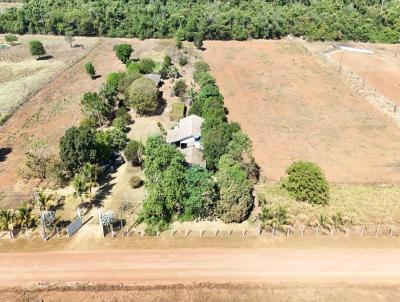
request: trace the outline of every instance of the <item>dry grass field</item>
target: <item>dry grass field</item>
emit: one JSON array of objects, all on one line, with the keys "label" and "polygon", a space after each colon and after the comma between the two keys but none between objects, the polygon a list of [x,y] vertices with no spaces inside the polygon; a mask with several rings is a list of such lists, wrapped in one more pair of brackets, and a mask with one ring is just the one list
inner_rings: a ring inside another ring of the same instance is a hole
[{"label": "dry grass field", "polygon": [[[334,222],[331,218],[339,215],[343,220],[344,227],[354,225],[360,226],[377,225],[386,226],[395,225],[400,226],[400,209],[398,205],[400,198],[400,186],[382,186],[346,184],[332,184],[330,187],[330,200],[328,205],[324,206],[313,206],[304,202],[298,202],[292,199],[287,192],[275,183],[270,183],[259,186],[258,191],[269,203],[276,205],[282,205],[288,209],[289,218],[290,224],[296,226],[305,225],[315,227],[319,226],[324,227],[320,224],[323,222],[327,230],[335,226]],[[321,215],[323,220],[321,222]]]},{"label": "dry grass field", "polygon": [[242,42],[232,41],[227,42],[215,41],[206,41],[205,46],[204,59],[210,66],[225,99],[225,103],[229,111],[229,118],[240,123],[244,131],[248,133],[253,142],[255,156],[262,169],[264,178],[275,181],[284,175],[286,167],[293,161],[302,159],[311,160],[321,165],[329,181],[334,182],[374,183],[381,182],[400,182],[399,156],[396,151],[400,149],[400,133],[398,127],[387,117],[374,107],[342,80],[337,72],[329,68],[304,46],[304,42],[287,40],[274,41],[258,40]]},{"label": "dry grass field", "polygon": [[17,8],[22,7],[23,3],[19,2],[20,3],[12,3],[4,2],[0,2],[0,14],[3,11],[7,10],[7,9],[15,7]]},{"label": "dry grass field", "polygon": [[[84,48],[78,47],[71,48],[63,37],[24,35],[19,37],[18,44],[8,49],[0,50],[0,116],[5,115],[14,110],[39,89],[51,81],[54,77],[74,63],[78,61],[89,52],[96,43],[98,39],[77,38],[74,44],[84,45]],[[53,56],[49,59],[43,60],[38,60],[29,54],[29,40],[38,39],[44,44],[47,54]],[[0,35],[0,43],[4,43],[4,35]]]}]

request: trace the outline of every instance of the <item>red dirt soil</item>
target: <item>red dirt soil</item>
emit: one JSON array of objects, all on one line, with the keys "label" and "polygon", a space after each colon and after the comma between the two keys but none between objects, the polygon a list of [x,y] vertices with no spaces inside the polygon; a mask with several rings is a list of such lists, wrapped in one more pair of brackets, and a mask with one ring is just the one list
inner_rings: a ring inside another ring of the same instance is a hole
[{"label": "red dirt soil", "polygon": [[338,74],[324,66],[322,62],[308,52],[299,41],[272,41],[258,40],[245,42],[231,41],[206,41],[205,46],[204,59],[209,64],[224,97],[230,120],[239,122],[243,130],[252,138],[256,160],[261,166],[264,177],[270,180],[277,180],[284,175],[286,167],[294,160],[311,160],[321,165],[329,181],[367,183],[400,181],[399,157],[397,150],[400,150],[400,131],[394,123],[371,105],[339,78]]},{"label": "red dirt soil", "polygon": [[400,281],[400,262],[398,250],[367,249],[338,249],[334,250],[322,249],[176,249],[174,250],[146,250],[63,252],[31,253],[14,253],[0,254],[0,285],[5,286],[24,286],[33,285],[38,282],[88,282],[114,284],[123,283],[127,285],[140,284],[166,284],[198,282],[265,281],[307,281],[316,280],[320,282],[367,282]]},{"label": "red dirt soil", "polygon": [[374,52],[374,54],[369,54],[355,53],[339,50],[329,54],[330,58],[348,68],[354,72],[378,90],[382,94],[400,106],[400,57],[395,57],[395,55],[391,53],[383,53],[379,50]]}]

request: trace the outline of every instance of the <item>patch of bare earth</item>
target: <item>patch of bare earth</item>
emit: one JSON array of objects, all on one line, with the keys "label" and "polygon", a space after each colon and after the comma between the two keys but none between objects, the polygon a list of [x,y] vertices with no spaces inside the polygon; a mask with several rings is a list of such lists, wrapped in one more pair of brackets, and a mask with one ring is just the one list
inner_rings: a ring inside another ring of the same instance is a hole
[{"label": "patch of bare earth", "polygon": [[227,42],[215,41],[206,41],[205,46],[204,59],[210,66],[225,99],[225,103],[229,111],[229,118],[240,123],[243,129],[253,141],[255,157],[267,179],[277,180],[284,175],[286,167],[294,160],[311,160],[321,165],[329,180],[333,182],[400,182],[399,156],[396,151],[400,148],[400,134],[396,125],[388,118],[342,81],[336,72],[328,68],[314,56],[299,41],[274,41],[258,40],[242,42],[232,41]]}]

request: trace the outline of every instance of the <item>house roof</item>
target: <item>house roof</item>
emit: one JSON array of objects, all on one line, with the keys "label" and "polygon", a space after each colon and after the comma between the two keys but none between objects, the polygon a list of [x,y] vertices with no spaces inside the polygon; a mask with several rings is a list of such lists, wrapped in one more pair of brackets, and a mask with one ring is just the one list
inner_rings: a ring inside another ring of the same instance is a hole
[{"label": "house roof", "polygon": [[144,77],[151,80],[157,85],[161,82],[161,75],[157,74],[145,74]]},{"label": "house roof", "polygon": [[180,120],[176,128],[168,131],[167,132],[166,143],[173,143],[181,141],[189,137],[201,137],[201,127],[203,123],[204,119],[196,115],[191,115]]},{"label": "house roof", "polygon": [[206,166],[206,163],[204,159],[203,158],[202,150],[195,147],[188,147],[190,148],[182,149],[181,150],[181,151],[185,157],[186,162],[193,165],[198,165],[204,167]]}]

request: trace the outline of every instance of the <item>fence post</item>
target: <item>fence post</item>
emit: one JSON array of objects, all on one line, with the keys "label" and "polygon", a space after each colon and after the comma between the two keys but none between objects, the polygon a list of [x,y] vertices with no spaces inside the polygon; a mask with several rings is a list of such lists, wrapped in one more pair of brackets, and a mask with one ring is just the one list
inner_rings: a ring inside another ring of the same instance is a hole
[{"label": "fence post", "polygon": [[273,226],[272,231],[272,236],[275,236],[275,228]]},{"label": "fence post", "polygon": [[243,238],[246,234],[247,232],[247,229],[244,229],[242,234]]},{"label": "fence post", "polygon": [[289,237],[290,235],[290,230],[291,229],[287,228],[286,237]]},{"label": "fence post", "polygon": [[361,236],[363,236],[364,230],[364,226],[362,226],[361,232]]},{"label": "fence post", "polygon": [[320,235],[319,234],[319,225],[316,230],[316,236]]},{"label": "fence post", "polygon": [[233,230],[229,230],[228,233],[229,237],[230,235],[231,237]]},{"label": "fence post", "polygon": [[56,226],[56,231],[58,239],[60,239],[60,235],[57,227]]},{"label": "fence post", "polygon": [[393,234],[393,230],[391,225],[390,230],[390,236],[391,238]]},{"label": "fence post", "polygon": [[334,228],[332,228],[331,231],[331,235],[333,238],[334,234]]},{"label": "fence post", "polygon": [[214,233],[215,236],[217,236],[219,232],[219,229],[216,229]]},{"label": "fence post", "polygon": [[303,224],[301,231],[301,236],[304,237],[304,226]]}]

